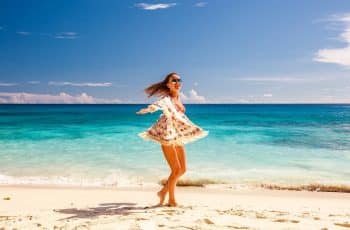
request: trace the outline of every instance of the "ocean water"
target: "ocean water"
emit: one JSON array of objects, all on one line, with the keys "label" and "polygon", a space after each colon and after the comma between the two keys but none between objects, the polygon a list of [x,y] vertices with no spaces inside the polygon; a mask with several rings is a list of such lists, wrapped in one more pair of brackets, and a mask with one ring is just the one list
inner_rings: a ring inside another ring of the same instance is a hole
[{"label": "ocean water", "polygon": [[[0,184],[13,184],[121,187],[154,185],[169,175],[169,168],[164,158],[159,144],[141,139],[136,135],[151,126],[159,117],[160,111],[151,114],[139,115],[135,114],[143,105],[0,105]],[[208,179],[235,184],[268,183],[285,183],[298,185],[307,183],[340,184],[350,185],[350,105],[343,104],[285,105],[202,104],[198,105],[186,104],[186,114],[193,122],[209,132],[207,137],[186,145],[187,171],[183,178],[190,179]]]}]

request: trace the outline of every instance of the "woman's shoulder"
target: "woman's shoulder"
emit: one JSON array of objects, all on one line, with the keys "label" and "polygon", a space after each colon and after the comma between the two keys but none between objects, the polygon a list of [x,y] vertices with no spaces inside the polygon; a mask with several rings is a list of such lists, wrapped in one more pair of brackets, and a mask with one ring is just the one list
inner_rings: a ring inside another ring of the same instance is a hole
[{"label": "woman's shoulder", "polygon": [[161,96],[157,98],[154,102],[154,104],[155,104],[159,105],[164,106],[168,105],[169,99],[167,95],[163,95],[165,96]]},{"label": "woman's shoulder", "polygon": [[164,95],[160,97],[159,100],[166,101],[167,101],[171,98],[170,97],[169,95]]}]

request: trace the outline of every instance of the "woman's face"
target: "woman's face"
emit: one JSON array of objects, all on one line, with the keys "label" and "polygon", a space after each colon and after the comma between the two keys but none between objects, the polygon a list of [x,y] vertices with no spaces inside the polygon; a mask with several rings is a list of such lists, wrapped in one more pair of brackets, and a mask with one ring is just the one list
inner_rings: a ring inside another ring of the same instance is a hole
[{"label": "woman's face", "polygon": [[182,85],[181,78],[177,75],[175,74],[170,77],[168,82],[167,85],[170,90],[170,91],[175,92],[180,90]]}]

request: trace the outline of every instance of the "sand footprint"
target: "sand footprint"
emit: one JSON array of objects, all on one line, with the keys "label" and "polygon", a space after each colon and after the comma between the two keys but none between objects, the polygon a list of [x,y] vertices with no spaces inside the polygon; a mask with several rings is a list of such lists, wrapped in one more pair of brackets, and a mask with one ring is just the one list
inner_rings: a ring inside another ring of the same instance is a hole
[{"label": "sand footprint", "polygon": [[215,223],[213,221],[208,218],[204,218],[202,219],[198,219],[194,222],[198,224],[203,224],[204,223],[205,224],[212,225]]},{"label": "sand footprint", "polygon": [[334,223],[334,225],[344,227],[350,228],[350,222],[346,222],[342,223]]},{"label": "sand footprint", "polygon": [[281,219],[276,219],[272,221],[274,222],[278,222],[283,223],[288,222],[293,223],[297,223],[301,222],[297,220]]}]

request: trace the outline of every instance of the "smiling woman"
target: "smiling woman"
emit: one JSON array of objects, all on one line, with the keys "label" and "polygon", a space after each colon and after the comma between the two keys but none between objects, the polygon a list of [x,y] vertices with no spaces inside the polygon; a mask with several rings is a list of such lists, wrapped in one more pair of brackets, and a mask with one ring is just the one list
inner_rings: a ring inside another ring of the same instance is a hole
[{"label": "smiling woman", "polygon": [[157,122],[145,132],[139,134],[142,138],[153,140],[162,144],[171,145],[182,145],[191,142],[208,134],[208,131],[205,131],[190,121],[190,120],[185,114],[186,110],[180,99],[179,94],[182,84],[182,80],[177,73],[169,73],[162,82],[154,83],[145,90],[149,97],[156,94],[161,95],[161,98],[148,106],[148,107],[137,112],[137,114],[142,114],[150,112],[152,113],[158,110],[162,110],[163,112]]},{"label": "smiling woman", "polygon": [[147,107],[138,111],[137,114],[153,113],[158,110],[162,110],[163,112],[158,120],[146,131],[137,135],[146,140],[152,140],[160,144],[165,157],[170,167],[171,172],[167,182],[164,186],[158,193],[160,200],[160,204],[161,206],[168,191],[169,193],[169,206],[177,206],[175,199],[175,189],[177,181],[181,175],[185,174],[186,168],[186,160],[184,144],[195,141],[208,135],[208,131],[204,131],[203,129],[191,122],[189,118],[185,114],[185,108],[180,100],[179,94],[182,84],[182,80],[178,74],[173,72],[167,75],[163,81],[153,84],[147,88],[145,90],[149,97],[155,94],[162,95],[161,98]]}]

